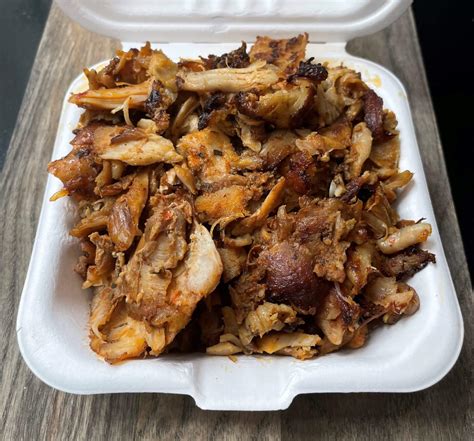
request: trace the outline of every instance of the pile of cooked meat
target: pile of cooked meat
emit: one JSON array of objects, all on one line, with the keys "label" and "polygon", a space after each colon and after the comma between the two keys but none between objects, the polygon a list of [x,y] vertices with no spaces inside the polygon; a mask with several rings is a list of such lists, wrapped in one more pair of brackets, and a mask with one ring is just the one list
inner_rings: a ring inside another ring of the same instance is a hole
[{"label": "pile of cooked meat", "polygon": [[211,355],[256,354],[281,354],[303,359],[345,348],[358,348],[365,344],[370,329],[381,324],[392,324],[418,310],[420,298],[406,280],[436,258],[418,246],[431,234],[431,226],[426,222],[400,219],[393,206],[400,191],[412,180],[412,172],[398,169],[400,151],[396,117],[357,72],[341,65],[330,67],[305,56],[307,34],[285,40],[258,37],[249,51],[245,43],[230,53],[172,62],[162,51],[145,47],[120,52],[101,70],[85,70],[89,89],[72,95],[68,101],[84,109],[68,155],[49,164],[48,171],[61,180],[64,188],[51,197],[52,201],[68,195],[77,205],[78,222],[69,233],[80,241],[82,252],[75,269],[83,278],[83,288],[93,288],[90,319],[90,347],[110,364],[126,359],[172,352],[204,351]]}]

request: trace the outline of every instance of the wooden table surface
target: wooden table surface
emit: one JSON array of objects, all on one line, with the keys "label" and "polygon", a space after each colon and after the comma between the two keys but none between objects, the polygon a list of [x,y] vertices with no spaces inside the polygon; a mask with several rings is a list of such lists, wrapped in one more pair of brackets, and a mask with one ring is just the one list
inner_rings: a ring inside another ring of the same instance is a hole
[{"label": "wooden table surface", "polygon": [[362,439],[467,440],[473,437],[472,392],[472,372],[473,362],[472,289],[455,212],[412,14],[408,12],[383,32],[349,43],[350,52],[386,66],[404,83],[410,100],[420,147],[436,216],[464,317],[466,334],[463,350],[457,364],[441,382],[427,390],[409,394],[316,394],[297,397],[288,410],[277,412],[211,412],[198,409],[191,397],[154,394],[126,394],[91,396],[76,396],[56,391],[42,383],[33,375],[22,360],[16,340],[15,325],[17,310],[33,243],[46,179],[46,166],[51,156],[63,97],[70,82],[82,68],[109,57],[118,46],[117,42],[85,31],[68,19],[53,5],[39,48],[0,180],[0,213],[1,237],[0,264],[2,275],[0,282],[0,343],[1,347],[0,440],[60,440],[170,439],[283,440],[324,439],[351,440]]}]

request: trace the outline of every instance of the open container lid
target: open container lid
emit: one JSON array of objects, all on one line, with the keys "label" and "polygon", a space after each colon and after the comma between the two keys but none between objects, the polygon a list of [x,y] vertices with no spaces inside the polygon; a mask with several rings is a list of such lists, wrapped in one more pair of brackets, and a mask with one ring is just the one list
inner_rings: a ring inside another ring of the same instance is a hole
[{"label": "open container lid", "polygon": [[210,43],[223,43],[244,40],[253,41],[258,34],[282,38],[307,31],[313,43],[346,42],[355,37],[371,34],[386,27],[394,21],[408,8],[412,0],[250,0],[169,0],[165,2],[153,0],[55,0],[68,16],[89,30],[123,41],[150,41],[156,43],[181,42]]}]

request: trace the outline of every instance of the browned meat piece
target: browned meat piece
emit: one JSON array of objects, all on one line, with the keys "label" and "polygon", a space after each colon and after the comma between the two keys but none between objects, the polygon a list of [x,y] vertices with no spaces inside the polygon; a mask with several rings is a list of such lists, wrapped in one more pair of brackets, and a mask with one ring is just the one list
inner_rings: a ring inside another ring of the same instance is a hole
[{"label": "browned meat piece", "polygon": [[84,279],[86,279],[88,266],[94,263],[95,257],[95,247],[88,239],[81,241],[81,250],[83,254],[79,257],[78,261],[74,269],[76,273],[77,273]]},{"label": "browned meat piece", "polygon": [[398,166],[400,155],[400,145],[399,136],[394,136],[387,140],[374,144],[371,151],[369,159],[375,166],[373,169],[381,179],[386,179],[396,175],[398,172]]},{"label": "browned meat piece", "polygon": [[242,114],[238,113],[235,118],[236,127],[235,128],[238,135],[243,146],[257,153],[259,153],[262,147],[262,142],[266,140],[268,136],[265,129],[265,125],[264,121],[255,120]]},{"label": "browned meat piece", "polygon": [[264,37],[258,36],[249,53],[251,62],[258,60],[263,60],[270,64],[274,64],[288,75],[294,73],[303,59],[305,55],[306,46],[308,41],[308,34],[304,33],[290,39],[285,39],[275,40],[268,37]]},{"label": "browned meat piece", "polygon": [[348,182],[346,186],[346,192],[341,196],[341,200],[345,202],[351,202],[355,196],[359,197],[362,200],[366,201],[373,193],[373,188],[370,186],[374,184],[373,176],[366,172],[364,174],[353,179]]},{"label": "browned meat piece", "polygon": [[167,110],[174,102],[176,100],[177,94],[172,90],[166,88],[161,81],[155,80],[152,84],[151,90],[144,104],[144,109],[149,117],[156,123],[156,132],[161,134],[168,129],[170,122],[170,116]]},{"label": "browned meat piece", "polygon": [[119,58],[115,57],[109,63],[106,67],[102,69],[98,72],[93,69],[84,69],[84,74],[88,80],[90,90],[94,90],[102,88],[112,88],[116,87],[116,82],[114,77],[113,72],[115,68],[119,62]]},{"label": "browned meat piece", "polygon": [[103,200],[99,200],[91,204],[87,204],[86,208],[83,211],[82,218],[69,232],[72,237],[83,238],[94,232],[101,231],[106,229],[110,213],[114,202],[114,198],[104,198]]},{"label": "browned meat piece", "polygon": [[159,85],[157,82],[153,82],[150,93],[147,98],[144,104],[144,109],[151,118],[152,118],[162,102],[162,97],[159,91]]},{"label": "browned meat piece", "polygon": [[328,160],[331,152],[335,150],[342,150],[350,146],[351,142],[352,124],[345,117],[341,117],[330,125],[316,132],[310,133],[302,139],[296,141],[296,146],[302,151],[304,151],[311,155],[319,155],[322,160]]},{"label": "browned meat piece", "polygon": [[151,50],[150,43],[148,42],[140,50],[133,48],[126,52],[119,50],[114,58],[102,69],[98,72],[86,69],[85,73],[89,81],[90,89],[98,89],[102,87],[113,88],[119,83],[137,84],[145,81],[148,75],[148,69],[151,57],[154,51]]},{"label": "browned meat piece", "polygon": [[150,43],[148,43],[140,49],[133,48],[126,52],[119,50],[114,58],[102,69],[98,71],[85,69],[84,73],[88,79],[90,89],[94,90],[102,88],[112,88],[116,87],[118,83],[138,84],[146,80],[150,57],[153,52],[150,47]]},{"label": "browned meat piece", "polygon": [[159,197],[155,202],[152,216],[147,220],[144,233],[133,255],[126,266],[118,284],[122,292],[127,298],[128,306],[131,313],[136,319],[144,319],[151,320],[158,314],[171,314],[174,309],[167,304],[168,289],[172,279],[172,271],[184,257],[188,247],[186,238],[187,226],[191,221],[190,215],[191,209],[188,201],[173,197]]},{"label": "browned meat piece", "polygon": [[371,132],[374,140],[376,142],[382,139],[384,135],[383,120],[383,100],[370,88],[365,94],[363,99],[364,103],[363,110],[364,108],[364,120]]},{"label": "browned meat piece", "polygon": [[222,107],[226,103],[226,98],[225,94],[218,92],[211,94],[204,103],[203,107],[202,112],[199,117],[198,124],[198,129],[201,130],[207,127],[211,118],[212,112]]},{"label": "browned meat piece", "polygon": [[139,109],[144,110],[144,105],[149,93],[151,85],[149,80],[136,85],[106,89],[89,90],[71,95],[69,102],[81,107],[88,109],[103,109],[112,110],[117,108],[126,102],[129,109]]},{"label": "browned meat piece", "polygon": [[246,51],[247,47],[246,43],[243,41],[240,47],[228,53],[225,53],[219,56],[213,55],[209,55],[206,59],[202,58],[207,68],[207,69],[226,68],[224,67],[235,68],[242,68],[246,67],[250,64],[250,60],[249,56]]},{"label": "browned meat piece", "polygon": [[372,145],[372,136],[371,132],[365,123],[361,122],[354,126],[352,133],[351,145],[349,154],[344,158],[345,170],[345,175],[346,179],[353,179],[358,177],[361,173],[365,162],[370,156]]},{"label": "browned meat piece", "polygon": [[244,320],[250,311],[253,311],[259,303],[263,301],[265,297],[265,284],[262,283],[265,273],[265,267],[257,265],[247,268],[243,273],[233,284],[229,286],[229,292],[231,297],[233,309],[235,310],[236,318],[238,323],[241,324]]},{"label": "browned meat piece", "polygon": [[240,112],[251,117],[263,119],[273,124],[278,128],[292,128],[301,126],[305,117],[312,110],[315,88],[307,79],[300,79],[293,83],[286,83],[282,85],[280,89],[259,96],[256,92],[241,92],[237,95],[236,100],[237,107]]},{"label": "browned meat piece", "polygon": [[257,210],[249,216],[240,221],[233,227],[232,232],[237,235],[248,233],[263,225],[272,211],[276,209],[281,200],[281,198],[285,188],[286,182],[285,178],[282,177],[271,190]]},{"label": "browned meat piece", "polygon": [[128,313],[125,302],[121,300],[119,304],[108,286],[97,293],[92,303],[90,326],[92,331],[90,347],[109,363],[116,363],[128,359],[138,357],[144,353],[148,347],[151,355],[159,355],[166,346],[166,337],[164,329],[147,326],[145,322],[133,319]]},{"label": "browned meat piece", "polygon": [[395,277],[399,280],[411,277],[419,271],[426,267],[430,263],[436,263],[435,255],[416,246],[412,246],[390,257],[378,254],[378,259],[376,256],[375,266],[386,276],[391,277]]},{"label": "browned meat piece", "polygon": [[284,241],[275,245],[267,251],[263,253],[259,262],[266,266],[266,273],[267,297],[272,302],[289,304],[301,311],[305,313],[314,314],[319,302],[327,293],[331,286],[328,282],[316,276],[313,270],[313,261],[310,251],[303,245]]},{"label": "browned meat piece", "polygon": [[247,213],[247,204],[253,195],[252,190],[238,185],[232,185],[210,193],[205,193],[197,197],[195,201],[195,208],[199,218],[203,222],[213,223],[221,218],[242,217]]},{"label": "browned meat piece", "polygon": [[125,251],[131,246],[134,239],[140,232],[138,225],[142,211],[145,206],[148,196],[148,189],[149,183],[148,170],[145,169],[135,177],[128,191],[117,199],[113,206],[109,217],[107,226],[110,237],[114,243],[117,251]]},{"label": "browned meat piece", "polygon": [[133,166],[144,166],[159,163],[159,162],[174,163],[181,162],[182,158],[175,150],[172,142],[168,139],[153,132],[137,127],[129,128],[124,126],[120,127],[112,126],[104,126],[96,129],[94,139],[94,147],[95,151],[100,158],[108,160],[121,161]]},{"label": "browned meat piece", "polygon": [[92,233],[89,237],[90,240],[96,247],[94,255],[94,264],[89,266],[87,270],[86,280],[83,285],[83,288],[88,288],[92,286],[99,286],[108,285],[111,280],[112,273],[115,267],[115,260],[113,256],[114,249],[114,245],[110,238],[106,235],[100,235],[97,233]]},{"label": "browned meat piece", "polygon": [[247,259],[247,253],[244,248],[232,248],[218,248],[219,253],[223,264],[223,281],[226,283],[240,275],[242,271],[245,266]]},{"label": "browned meat piece", "polygon": [[317,84],[327,79],[328,75],[327,69],[319,63],[315,64],[313,63],[314,57],[312,57],[305,61],[301,61],[295,74],[291,75],[288,79],[289,82],[298,77],[303,77],[307,78],[311,80]]},{"label": "browned meat piece", "polygon": [[185,159],[190,171],[194,175],[196,188],[212,191],[231,185],[245,185],[249,184],[249,180],[237,172],[241,170],[253,170],[262,168],[263,164],[263,160],[256,154],[250,150],[237,154],[228,136],[216,129],[208,128],[190,133],[182,137],[177,144],[177,150]]},{"label": "browned meat piece", "polygon": [[377,240],[377,247],[385,254],[394,254],[409,247],[426,241],[432,232],[432,228],[430,224],[422,222],[404,226],[399,229],[393,229],[393,232],[387,236]]},{"label": "browned meat piece", "polygon": [[[130,186],[135,178],[135,174],[129,174],[110,184],[99,188],[96,187],[95,192],[102,197],[106,197],[115,196],[127,190]],[[106,161],[103,162],[106,163]]]},{"label": "browned meat piece", "polygon": [[293,237],[299,242],[305,244],[313,256],[314,270],[317,275],[331,281],[343,282],[346,276],[344,269],[344,265],[346,261],[346,251],[350,243],[344,239],[355,225],[359,216],[360,205],[351,207],[336,199],[328,199],[311,204],[301,209],[296,216],[296,229]]},{"label": "browned meat piece", "polygon": [[289,187],[299,195],[307,194],[311,191],[315,184],[317,170],[315,161],[313,159],[309,154],[303,151],[298,152],[293,154],[288,158],[287,167],[284,167],[282,173],[286,180]]},{"label": "browned meat piece", "polygon": [[[194,132],[182,137],[178,142],[177,147],[178,152],[184,157],[190,170],[197,179],[198,184],[202,183],[211,184],[220,181],[231,173],[231,163],[239,158],[236,154],[228,137],[220,132],[207,128],[198,132]],[[218,150],[219,154],[215,154]]]},{"label": "browned meat piece", "polygon": [[348,251],[348,258],[345,266],[347,278],[345,281],[344,286],[347,292],[352,296],[356,296],[367,283],[370,275],[377,272],[377,270],[373,265],[373,258],[375,251],[375,247],[370,242],[366,242],[353,248]]},{"label": "browned meat piece", "polygon": [[222,263],[209,232],[201,225],[195,224],[187,243],[187,226],[192,220],[192,209],[186,200],[176,196],[164,197],[157,197],[153,214],[147,221],[144,234],[134,253],[116,281],[115,298],[125,298],[126,302],[118,306],[105,326],[101,325],[100,335],[92,339],[92,348],[111,362],[136,356],[144,352],[147,346],[151,348],[151,354],[158,355],[168,345],[190,320],[197,303],[216,288],[222,272]]},{"label": "browned meat piece", "polygon": [[70,153],[63,158],[49,163],[47,171],[61,180],[68,195],[77,200],[94,198],[95,179],[100,170],[100,166],[96,163],[93,146],[94,144],[94,133],[98,126],[94,124],[78,131],[75,137],[71,142],[73,148]]},{"label": "browned meat piece", "polygon": [[269,169],[276,167],[281,162],[290,154],[296,151],[296,147],[295,143],[298,138],[295,133],[287,130],[275,130],[270,135],[267,141],[262,145],[262,149],[260,152],[260,156],[264,158],[265,162],[265,166]]},{"label": "browned meat piece", "polygon": [[368,89],[367,85],[362,81],[360,73],[342,66],[328,68],[328,78],[322,82],[317,87],[317,94],[315,98],[316,117],[314,122],[318,128],[330,124],[338,118],[344,115],[350,120],[354,119],[360,111],[362,106],[362,97]]},{"label": "browned meat piece", "polygon": [[268,302],[264,302],[255,309],[248,314],[243,324],[238,330],[239,337],[243,345],[248,346],[255,337],[262,337],[270,332],[274,330],[280,331],[287,325],[294,325],[301,321],[297,316],[297,311],[288,305],[280,305]]}]

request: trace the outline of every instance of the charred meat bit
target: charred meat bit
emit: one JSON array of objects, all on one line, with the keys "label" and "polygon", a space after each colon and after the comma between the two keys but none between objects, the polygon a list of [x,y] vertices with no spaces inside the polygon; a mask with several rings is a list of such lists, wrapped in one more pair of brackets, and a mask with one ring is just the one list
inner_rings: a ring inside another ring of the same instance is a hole
[{"label": "charred meat bit", "polygon": [[237,49],[228,53],[225,53],[220,56],[213,55],[209,55],[207,59],[203,59],[208,69],[225,68],[227,67],[232,68],[241,68],[248,67],[250,63],[250,59],[247,53],[247,46],[245,42],[242,42],[241,46]]},{"label": "charred meat bit", "polygon": [[364,120],[368,127],[372,133],[373,138],[376,142],[383,139],[384,135],[383,118],[383,102],[382,98],[377,95],[371,88],[365,94],[363,98],[364,104],[363,108],[364,110]]},{"label": "charred meat bit", "polygon": [[225,104],[226,100],[226,95],[217,91],[216,93],[212,93],[209,97],[205,102],[202,109],[202,113],[199,116],[198,125],[198,129],[202,130],[207,127],[208,124],[211,117],[212,112],[220,108]]},{"label": "charred meat bit", "polygon": [[101,168],[100,164],[96,162],[94,151],[94,132],[98,125],[93,125],[80,130],[71,143],[73,147],[70,153],[63,158],[52,162],[48,166],[48,172],[52,174],[61,180],[68,195],[77,200],[94,198],[95,179]]},{"label": "charred meat bit", "polygon": [[366,174],[353,179],[347,183],[346,188],[346,192],[341,196],[341,200],[345,202],[351,202],[355,196],[364,201],[370,198],[374,191],[374,190],[370,184],[368,184],[369,176]]},{"label": "charred meat bit", "polygon": [[389,277],[396,277],[397,280],[404,279],[411,277],[419,271],[426,267],[430,263],[436,263],[435,255],[416,246],[412,246],[390,257],[380,256],[379,270],[385,275]]},{"label": "charred meat bit", "polygon": [[157,88],[153,85],[152,89],[148,97],[145,102],[145,110],[149,116],[153,116],[157,107],[160,105],[161,101],[161,96]]},{"label": "charred meat bit", "polygon": [[310,112],[313,106],[313,101],[315,90],[313,85],[307,80],[301,78],[297,84],[289,83],[284,84],[280,89],[260,95],[254,92],[239,93],[236,98],[237,107],[239,111],[248,116],[265,120],[280,129],[295,128],[301,126],[305,118]]},{"label": "charred meat bit", "polygon": [[328,75],[328,71],[321,63],[313,64],[314,57],[312,57],[307,60],[300,62],[298,69],[295,74],[290,75],[288,79],[290,82],[299,77],[304,77],[309,79],[317,83],[319,83],[327,79]]}]

